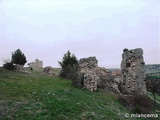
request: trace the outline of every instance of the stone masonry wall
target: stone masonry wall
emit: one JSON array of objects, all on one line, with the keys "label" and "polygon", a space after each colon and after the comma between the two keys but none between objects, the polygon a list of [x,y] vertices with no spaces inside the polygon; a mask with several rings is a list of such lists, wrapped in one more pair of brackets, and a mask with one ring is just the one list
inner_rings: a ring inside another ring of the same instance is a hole
[{"label": "stone masonry wall", "polygon": [[120,93],[119,88],[118,90],[118,86],[115,80],[114,79],[114,75],[113,77],[112,72],[106,69],[101,67],[96,67],[98,68],[94,69],[95,74],[100,78],[97,80],[97,84],[98,88],[100,88],[111,91],[116,93]]},{"label": "stone masonry wall", "polygon": [[90,69],[94,68],[98,66],[98,59],[97,61],[96,57],[90,57],[88,58],[83,58],[79,60],[79,65],[80,69],[86,69],[84,68]]},{"label": "stone masonry wall", "polygon": [[79,60],[79,65],[80,71],[77,75],[75,80],[73,80],[73,84],[76,86],[82,86],[87,89],[91,91],[91,92],[96,91],[97,87],[119,93],[118,86],[114,81],[112,74],[110,71],[104,68],[98,67],[98,59],[97,61],[96,57],[91,57],[87,58],[83,58]]},{"label": "stone masonry wall", "polygon": [[80,71],[81,72],[77,73],[77,77],[75,81],[73,82],[76,82],[79,86],[80,84],[78,83],[81,83],[81,87],[82,86],[92,92],[96,91],[97,89],[97,83],[98,77],[93,71],[93,69],[97,67],[98,59],[97,61],[96,57],[91,57],[87,58],[83,58],[79,60],[79,65]]},{"label": "stone masonry wall", "polygon": [[40,70],[38,69],[43,68],[43,62],[37,59],[36,58],[35,62],[33,62],[29,63],[29,67],[33,68],[33,70]]},{"label": "stone masonry wall", "polygon": [[53,74],[53,70],[51,66],[46,66],[48,67],[45,67],[43,71],[45,71],[43,72],[50,76],[54,75]]},{"label": "stone masonry wall", "polygon": [[145,64],[143,58],[143,50],[140,48],[136,48],[138,49],[128,50],[129,49],[124,49],[124,51],[122,55],[121,70],[122,76],[121,74],[122,80],[121,87],[124,94],[136,94],[134,93],[140,94],[144,94],[142,95],[146,94],[147,91],[146,90],[145,76],[144,65]]},{"label": "stone masonry wall", "polygon": [[84,84],[84,88],[85,88],[91,91],[92,92],[93,92],[97,90],[97,83],[98,79],[99,79],[97,75],[91,71],[88,71],[85,75],[84,73],[84,78],[83,82]]}]

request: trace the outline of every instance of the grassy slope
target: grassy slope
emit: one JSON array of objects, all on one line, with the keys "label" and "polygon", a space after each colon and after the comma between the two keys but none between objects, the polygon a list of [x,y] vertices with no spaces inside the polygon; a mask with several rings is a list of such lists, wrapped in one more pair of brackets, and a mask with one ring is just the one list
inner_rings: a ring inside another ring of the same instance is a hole
[{"label": "grassy slope", "polygon": [[100,90],[94,93],[92,93],[84,89],[78,88],[71,86],[71,82],[62,78],[45,76],[40,74],[36,73],[30,75],[22,73],[18,73],[0,69],[0,119],[6,119],[13,120],[11,119],[22,120],[28,119],[30,120],[34,119],[45,120],[50,120],[48,119],[55,120],[67,119],[72,120],[90,120],[88,119],[97,120],[123,120],[128,119],[123,115],[126,113],[130,113],[126,108],[121,105],[114,94]]},{"label": "grassy slope", "polygon": [[[159,103],[160,103],[160,96],[157,94],[155,94],[156,101]],[[153,100],[154,98],[154,97],[152,93],[150,92],[148,94]]]}]

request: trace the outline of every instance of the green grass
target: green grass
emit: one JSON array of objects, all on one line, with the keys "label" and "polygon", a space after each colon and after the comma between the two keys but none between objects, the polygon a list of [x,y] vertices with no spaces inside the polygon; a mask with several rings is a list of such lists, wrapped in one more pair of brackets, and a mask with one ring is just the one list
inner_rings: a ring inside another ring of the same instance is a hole
[{"label": "green grass", "polygon": [[[160,96],[159,95],[155,93],[156,102],[157,100],[158,102],[159,104],[160,102]],[[149,96],[151,96],[154,100],[154,97],[152,93],[150,92],[148,92]]]},{"label": "green grass", "polygon": [[153,78],[160,79],[160,73],[156,74],[149,74],[148,76],[152,77]]},{"label": "green grass", "polygon": [[[128,109],[121,105],[117,98],[115,94],[101,90],[100,89],[96,92],[92,93],[87,90],[80,88],[76,88],[73,86],[71,86],[71,81],[57,77],[53,77],[44,75],[37,72],[33,72],[32,74],[28,74],[9,71],[8,70],[0,69],[0,119],[3,120],[68,120],[123,120],[128,119],[123,115],[126,113],[132,113]],[[127,120],[135,120],[139,118],[130,118]]]}]

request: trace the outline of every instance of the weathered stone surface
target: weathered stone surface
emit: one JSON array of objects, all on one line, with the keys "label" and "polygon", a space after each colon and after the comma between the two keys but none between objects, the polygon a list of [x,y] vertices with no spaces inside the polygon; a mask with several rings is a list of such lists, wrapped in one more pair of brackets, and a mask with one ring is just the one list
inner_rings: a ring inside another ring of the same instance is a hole
[{"label": "weathered stone surface", "polygon": [[93,92],[97,90],[97,80],[99,79],[97,75],[91,71],[89,71],[85,74],[84,75],[84,88],[88,89],[89,91]]},{"label": "weathered stone surface", "polygon": [[94,72],[93,74],[93,68],[97,67],[98,65],[97,66],[98,60],[94,57],[90,57],[88,58],[83,58],[79,60],[79,66],[80,70],[76,75],[75,79],[73,80],[73,84],[76,86],[80,86],[85,88],[92,92],[96,91],[97,87],[97,80],[98,78]]},{"label": "weathered stone surface", "polygon": [[15,70],[20,71],[24,71],[23,65],[20,65],[16,64],[15,66]]},{"label": "weathered stone surface", "polygon": [[86,69],[86,68],[90,69],[94,68],[98,66],[98,59],[97,61],[96,57],[90,57],[88,58],[83,58],[79,60],[79,67],[82,69]]},{"label": "weathered stone surface", "polygon": [[143,58],[143,50],[141,48],[137,48],[137,49],[130,50],[126,49],[124,49],[124,51],[122,55],[121,69],[122,77],[121,75],[122,79],[122,86],[121,84],[123,92],[123,93],[128,94],[136,94],[134,93],[141,94],[146,94],[146,87],[145,78],[144,63],[145,65]]},{"label": "weathered stone surface", "polygon": [[111,72],[111,71],[108,70],[104,68],[98,67],[94,69],[95,74],[97,75],[99,79],[97,80],[97,84],[98,88],[102,88],[103,89],[112,91],[116,93],[117,93],[121,92],[118,90],[118,86],[115,81],[114,78],[114,77]]},{"label": "weathered stone surface", "polygon": [[82,86],[87,89],[91,91],[92,92],[96,90],[97,88],[98,87],[106,90],[110,90],[114,92],[119,93],[118,86],[115,82],[112,75],[111,71],[108,70],[104,68],[98,67],[98,59],[97,61],[96,57],[90,57],[88,58],[84,58],[80,59],[79,64],[80,71],[77,75],[75,79],[74,81],[73,79],[73,84],[76,86]]},{"label": "weathered stone surface", "polygon": [[34,70],[40,70],[38,69],[43,68],[43,62],[37,59],[36,58],[35,62],[28,63],[29,67],[33,69]]},{"label": "weathered stone surface", "polygon": [[52,67],[48,66],[44,68],[44,71],[47,75],[52,76],[53,75],[53,71]]}]

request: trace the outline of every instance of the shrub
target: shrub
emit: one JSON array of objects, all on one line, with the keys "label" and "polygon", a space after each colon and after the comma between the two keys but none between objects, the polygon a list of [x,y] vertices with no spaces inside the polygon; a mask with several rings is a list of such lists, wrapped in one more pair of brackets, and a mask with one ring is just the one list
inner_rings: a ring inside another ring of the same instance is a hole
[{"label": "shrub", "polygon": [[135,113],[141,114],[146,113],[150,113],[150,112],[152,109],[154,105],[154,102],[147,96],[141,95],[123,96],[122,95],[118,97],[119,101],[125,106],[129,108]]},{"label": "shrub", "polygon": [[62,69],[61,68],[60,76],[63,77],[70,79],[74,79],[74,77],[78,70],[78,61],[75,55],[73,53],[72,55],[70,51],[67,51],[66,55],[65,53],[63,59],[62,58],[62,62],[58,62],[60,65]]},{"label": "shrub", "polygon": [[[78,67],[76,66],[67,66],[64,70],[65,73],[67,78],[71,79],[72,81],[75,77],[75,76],[78,71]],[[67,70],[67,74],[66,72]]]},{"label": "shrub", "polygon": [[160,79],[156,77],[152,76],[147,76],[146,79],[146,83],[147,91],[152,92],[152,93],[154,97],[155,104],[156,106],[156,98],[155,93],[158,93],[159,95],[160,87]]},{"label": "shrub", "polygon": [[10,70],[14,70],[15,69],[15,65],[12,65],[14,64],[10,62],[8,63],[3,64],[3,68]]}]

